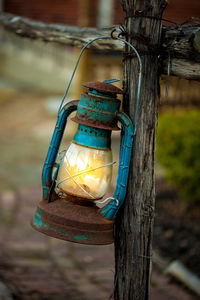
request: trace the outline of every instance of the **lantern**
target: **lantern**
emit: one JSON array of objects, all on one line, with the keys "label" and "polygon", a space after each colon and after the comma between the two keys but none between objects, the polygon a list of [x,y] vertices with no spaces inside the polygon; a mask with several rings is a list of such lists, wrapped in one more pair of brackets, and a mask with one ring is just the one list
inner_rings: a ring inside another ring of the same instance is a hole
[{"label": "lantern", "polygon": [[[82,94],[79,101],[72,101],[68,103],[61,109],[59,109],[58,118],[44,165],[42,174],[43,194],[43,199],[38,205],[35,215],[32,221],[32,226],[37,230],[48,235],[65,240],[85,244],[92,244],[97,245],[113,243],[113,235],[114,219],[125,198],[131,155],[134,131],[132,123],[129,117],[123,112],[119,112],[120,102],[117,98],[117,94],[122,94],[122,90],[113,85],[112,81],[92,82],[82,84],[88,89],[87,92]],[[106,192],[109,187],[112,175],[112,165],[111,136],[112,130],[120,130],[117,122],[121,122],[121,146],[117,182],[114,195],[111,197],[106,197]],[[68,116],[76,110],[76,115],[72,120],[78,123],[78,128],[71,143],[66,151],[59,150]],[[106,203],[103,207],[99,208],[98,203]]]}]

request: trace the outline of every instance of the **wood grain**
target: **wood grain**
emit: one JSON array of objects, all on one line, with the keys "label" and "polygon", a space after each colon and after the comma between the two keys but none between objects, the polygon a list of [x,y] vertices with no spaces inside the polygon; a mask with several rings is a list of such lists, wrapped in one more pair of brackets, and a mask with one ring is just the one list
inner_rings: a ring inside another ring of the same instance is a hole
[{"label": "wood grain", "polygon": [[[139,120],[137,132],[134,142],[132,160],[130,168],[128,188],[125,202],[117,217],[115,235],[115,287],[114,294],[115,300],[145,300],[149,299],[150,290],[149,292],[152,246],[152,234],[155,205],[155,190],[154,167],[155,145],[155,129],[157,121],[157,109],[159,85],[159,59],[155,55],[142,56],[143,69],[141,98],[140,99]],[[124,88],[126,92],[124,99],[124,111],[130,116],[134,122],[135,113],[138,73],[138,60],[135,58],[125,60],[124,67]],[[148,38],[152,45],[159,46],[161,37],[161,22],[155,19],[135,18],[128,18],[126,26],[127,30],[130,35],[142,35]],[[121,0],[123,8],[126,13],[133,12],[137,9],[142,10],[152,7],[150,12],[152,16],[157,16],[161,17],[166,4],[165,0],[142,0],[138,1]],[[145,50],[145,45],[130,38],[129,42],[134,44],[137,49]]]},{"label": "wood grain", "polygon": [[[23,38],[36,39],[47,42],[51,42],[73,46],[81,47],[91,39],[97,36],[110,35],[112,29],[114,28],[118,31],[115,33],[120,33],[118,26],[103,29],[80,27],[57,24],[49,24],[31,20],[30,19],[6,13],[0,13],[0,26],[5,29]],[[160,59],[160,72],[166,74],[168,67],[168,59],[170,53],[171,61],[171,75],[174,75],[192,80],[200,80],[199,61],[200,63],[200,53],[194,45],[193,41],[200,28],[200,24],[193,26],[181,26],[163,27],[161,37],[161,46],[159,55]],[[94,49],[105,50],[114,50],[123,51],[123,44],[117,42],[111,39],[106,40],[99,40],[92,44],[90,47]],[[182,63],[184,59],[185,64]],[[193,70],[191,73],[191,67]]]}]

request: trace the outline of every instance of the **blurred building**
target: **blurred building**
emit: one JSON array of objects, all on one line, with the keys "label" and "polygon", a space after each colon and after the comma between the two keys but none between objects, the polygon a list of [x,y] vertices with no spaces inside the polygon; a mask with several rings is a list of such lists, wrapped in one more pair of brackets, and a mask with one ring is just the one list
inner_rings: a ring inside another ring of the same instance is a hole
[{"label": "blurred building", "polygon": [[89,19],[89,26],[109,26],[110,24],[117,23],[121,22],[123,17],[123,13],[120,6],[120,1],[110,0],[98,0],[94,1],[90,0],[63,0],[53,1],[49,0],[37,1],[15,0],[3,0],[3,10],[7,12],[41,21],[55,23],[62,23],[72,25],[80,25],[80,21],[83,17],[83,15]]},{"label": "blurred building", "polygon": [[[124,23],[124,13],[121,7],[119,0],[59,0],[55,1],[47,0],[38,1],[16,0],[1,0],[3,11],[45,22],[62,23],[72,25],[79,25],[82,15],[86,15],[89,20],[89,26],[107,26],[114,24]],[[180,0],[169,0],[163,17],[178,23],[184,22],[184,21],[192,16],[195,17],[200,17],[200,0],[194,0],[186,1]]]}]

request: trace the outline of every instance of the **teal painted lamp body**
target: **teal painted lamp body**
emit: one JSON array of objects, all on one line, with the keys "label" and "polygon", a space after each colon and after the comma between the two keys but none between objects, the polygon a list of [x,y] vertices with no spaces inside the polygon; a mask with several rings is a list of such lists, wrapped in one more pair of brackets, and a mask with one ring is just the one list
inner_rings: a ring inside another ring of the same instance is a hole
[{"label": "teal painted lamp body", "polygon": [[[89,88],[87,92],[81,95],[80,101],[73,101],[68,103],[59,113],[57,122],[45,161],[42,175],[43,193],[43,199],[39,204],[34,218],[32,224],[34,228],[48,235],[74,242],[89,244],[107,244],[113,242],[113,229],[114,219],[125,198],[127,185],[132,148],[133,136],[133,126],[129,117],[124,112],[119,112],[120,102],[116,95],[123,92],[113,85],[105,82],[91,82],[83,85]],[[121,129],[122,139],[117,182],[115,192],[112,197],[105,197],[105,193],[109,186],[111,178],[113,165],[111,147],[111,134],[112,130],[119,130],[118,123],[121,122]],[[76,115],[72,120],[78,123],[78,128],[68,149],[64,151],[59,150],[68,116],[77,109]],[[97,201],[102,201],[106,203],[101,209],[96,205]]]}]

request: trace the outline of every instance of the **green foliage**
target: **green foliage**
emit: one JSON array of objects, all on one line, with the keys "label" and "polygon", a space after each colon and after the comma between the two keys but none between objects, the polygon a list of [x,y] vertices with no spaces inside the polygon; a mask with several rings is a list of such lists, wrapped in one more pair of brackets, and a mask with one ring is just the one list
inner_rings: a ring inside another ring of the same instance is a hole
[{"label": "green foliage", "polygon": [[200,203],[200,112],[191,110],[189,111],[181,111],[177,113],[162,113],[159,117],[157,136],[157,158],[160,164],[164,166],[166,170],[167,179],[177,187],[182,197],[187,201],[191,203],[198,202]]}]

